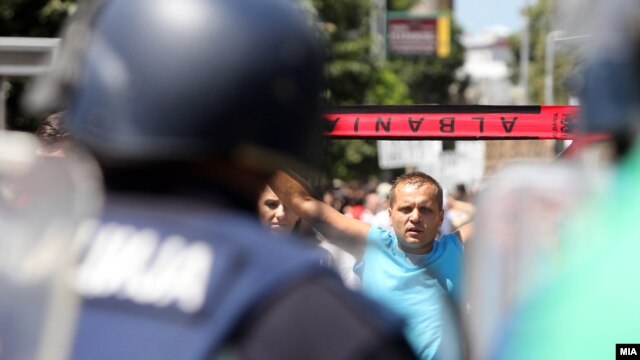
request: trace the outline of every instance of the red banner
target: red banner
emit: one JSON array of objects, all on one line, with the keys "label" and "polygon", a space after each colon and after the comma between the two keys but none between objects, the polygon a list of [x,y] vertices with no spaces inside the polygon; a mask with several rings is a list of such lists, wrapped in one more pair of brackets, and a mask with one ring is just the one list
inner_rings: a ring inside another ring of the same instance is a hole
[{"label": "red banner", "polygon": [[413,106],[354,106],[331,108],[324,115],[327,121],[326,136],[339,139],[369,139],[422,140],[426,139],[451,140],[529,139],[556,139],[560,140],[573,139],[577,131],[578,107],[574,106],[496,106],[466,105],[460,106],[417,105]]}]

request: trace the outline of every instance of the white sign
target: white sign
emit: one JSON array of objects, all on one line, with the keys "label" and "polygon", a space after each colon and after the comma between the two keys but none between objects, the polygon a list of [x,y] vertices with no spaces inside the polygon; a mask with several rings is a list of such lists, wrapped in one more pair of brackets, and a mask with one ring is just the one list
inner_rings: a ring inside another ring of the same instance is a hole
[{"label": "white sign", "polygon": [[435,162],[428,164],[418,164],[417,169],[426,173],[434,177],[445,189],[450,190],[454,188],[456,184],[462,183],[467,184],[471,184],[475,183],[481,179],[484,173],[484,165],[485,143],[481,141],[456,141],[456,146],[455,151],[444,151],[439,154],[439,158]]},{"label": "white sign", "polygon": [[384,169],[392,169],[421,164],[437,162],[439,154],[442,150],[442,141],[396,141],[382,140],[377,142],[379,168]]},{"label": "white sign", "polygon": [[476,182],[483,176],[484,170],[485,142],[479,141],[455,141],[455,151],[442,151],[442,141],[378,141],[378,160],[380,169],[393,169],[411,166],[432,176],[446,189],[452,189],[457,183],[464,183],[468,184]]}]

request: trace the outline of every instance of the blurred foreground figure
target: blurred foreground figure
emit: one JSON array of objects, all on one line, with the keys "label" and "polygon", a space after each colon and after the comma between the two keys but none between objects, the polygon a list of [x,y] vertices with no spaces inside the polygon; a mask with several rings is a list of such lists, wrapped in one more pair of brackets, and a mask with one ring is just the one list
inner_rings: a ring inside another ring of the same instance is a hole
[{"label": "blurred foreground figure", "polygon": [[[577,32],[571,27],[566,36],[590,34],[589,49],[578,83],[583,111],[580,123],[584,132],[610,134],[618,159],[609,182],[602,191],[585,198],[584,193],[576,197],[576,190],[585,189],[595,178],[594,174],[583,170],[561,177],[558,169],[538,169],[538,176],[528,178],[540,194],[535,201],[528,201],[526,216],[511,210],[510,215],[501,217],[503,230],[513,232],[493,242],[492,249],[501,249],[504,256],[496,263],[484,257],[484,263],[500,269],[500,264],[514,263],[495,272],[498,276],[482,278],[475,273],[475,296],[470,300],[475,320],[490,316],[487,312],[502,312],[509,316],[488,322],[475,321],[476,334],[485,333],[479,358],[530,359],[611,359],[640,354],[640,289],[637,285],[640,274],[640,226],[637,218],[640,211],[640,149],[637,138],[640,121],[640,3],[635,0],[613,1],[569,1],[566,15],[572,15],[580,23]],[[480,206],[479,214],[491,207],[516,207],[515,203],[531,199],[533,185],[529,185],[527,193],[520,191],[518,196],[494,198]],[[480,247],[474,252],[479,262],[481,251],[488,255],[492,252],[479,236],[472,245]],[[503,297],[494,296],[493,303],[478,301],[488,299],[490,291]],[[477,221],[476,233],[480,235],[485,222]],[[497,336],[491,340],[489,335],[495,328]],[[518,181],[511,172],[510,183]],[[470,264],[471,272],[480,267]]]},{"label": "blurred foreground figure", "polygon": [[275,168],[316,164],[309,150],[319,149],[321,130],[316,104],[321,85],[321,48],[302,13],[290,3],[274,0],[244,0],[222,1],[198,0],[110,0],[85,8],[77,22],[71,23],[58,69],[35,88],[29,103],[38,108],[68,92],[67,117],[71,135],[95,154],[103,171],[107,193],[101,219],[83,228],[93,236],[84,246],[74,285],[84,299],[70,356],[77,359],[196,359],[219,358],[276,359],[341,359],[409,358],[413,357],[401,334],[401,322],[370,302],[344,289],[335,273],[320,265],[319,259],[298,242],[278,239],[260,225],[254,213],[258,196]]},{"label": "blurred foreground figure", "polygon": [[68,284],[68,276],[73,264],[73,245],[78,223],[96,216],[100,205],[101,188],[97,169],[90,157],[75,153],[62,157],[38,156],[38,151],[44,148],[52,149],[53,142],[39,143],[35,136],[22,132],[0,131],[0,230],[0,326],[0,359],[45,359],[58,360],[67,358],[78,311],[78,299]]},{"label": "blurred foreground figure", "polygon": [[[508,166],[501,170],[485,184],[485,188],[479,193],[473,240],[466,246],[467,266],[466,290],[470,306],[467,322],[473,359],[494,359],[502,349],[504,337],[511,335],[509,326],[520,309],[522,302],[537,295],[539,288],[555,277],[563,265],[561,254],[566,251],[577,251],[576,247],[567,249],[561,234],[567,221],[588,195],[604,181],[603,174],[582,168],[575,163],[557,161],[553,164],[529,161]],[[507,358],[520,358],[527,355],[511,354]],[[550,328],[544,332],[553,332]],[[574,239],[579,242],[584,239]]]}]

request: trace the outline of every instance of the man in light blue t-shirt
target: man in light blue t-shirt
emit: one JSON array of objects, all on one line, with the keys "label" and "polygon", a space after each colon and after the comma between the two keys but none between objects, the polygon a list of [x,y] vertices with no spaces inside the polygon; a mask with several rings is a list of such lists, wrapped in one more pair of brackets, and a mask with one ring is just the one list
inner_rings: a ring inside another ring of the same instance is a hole
[{"label": "man in light blue t-shirt", "polygon": [[417,355],[423,359],[431,359],[439,355],[448,358],[452,357],[451,348],[461,348],[455,333],[455,304],[460,298],[463,261],[463,241],[469,237],[471,229],[468,225],[452,234],[445,235],[436,240],[439,228],[444,218],[442,187],[432,177],[420,172],[413,172],[400,176],[394,183],[390,191],[390,203],[389,212],[393,233],[344,215],[328,205],[313,198],[301,183],[285,173],[279,172],[271,182],[271,186],[283,203],[320,231],[328,238],[351,253],[360,260],[354,269],[361,278],[363,291],[404,317],[407,323],[405,334]]}]

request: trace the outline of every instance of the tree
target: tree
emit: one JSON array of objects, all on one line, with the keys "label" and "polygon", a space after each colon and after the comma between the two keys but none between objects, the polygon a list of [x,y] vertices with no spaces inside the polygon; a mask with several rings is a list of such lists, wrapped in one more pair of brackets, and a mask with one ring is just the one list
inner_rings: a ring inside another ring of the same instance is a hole
[{"label": "tree", "polygon": [[[327,62],[325,67],[326,85],[324,100],[327,106],[374,104],[405,104],[410,103],[408,86],[392,71],[388,67],[377,65],[369,55],[370,39],[368,24],[370,0],[344,0],[340,1],[322,0],[314,0],[313,4],[317,10],[328,46]],[[353,140],[331,141],[327,149],[330,176],[346,179],[361,178],[366,175],[378,172],[376,145],[374,141]]]},{"label": "tree", "polygon": [[[552,20],[553,10],[555,4],[554,0],[540,0],[535,4],[528,9],[530,25],[529,32],[529,64],[528,84],[529,97],[533,103],[544,104],[544,88],[546,45],[547,35],[554,30]],[[580,55],[571,51],[571,47],[556,41],[555,46],[557,50],[554,54],[553,82],[554,103],[564,104],[568,103],[570,94],[566,85],[566,80],[573,72],[579,62]],[[509,40],[510,47],[515,55],[514,62],[510,65],[512,72],[512,81],[516,84],[520,75],[519,63],[521,56],[520,51],[521,35],[517,33],[511,36]]]},{"label": "tree", "polygon": [[75,10],[76,5],[76,0],[3,0],[0,4],[0,36],[46,37],[51,37],[56,35],[62,24],[69,14]]}]

